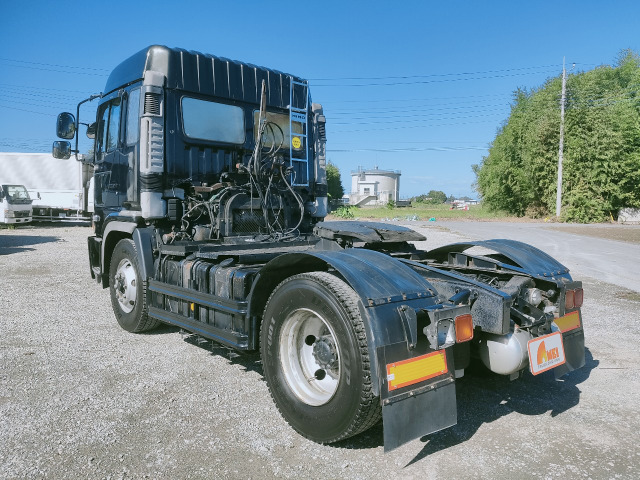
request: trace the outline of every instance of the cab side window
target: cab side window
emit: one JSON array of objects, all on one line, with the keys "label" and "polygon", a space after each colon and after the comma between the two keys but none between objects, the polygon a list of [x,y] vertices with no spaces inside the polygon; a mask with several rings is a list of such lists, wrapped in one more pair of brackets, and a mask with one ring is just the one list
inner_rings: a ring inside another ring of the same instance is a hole
[{"label": "cab side window", "polygon": [[111,104],[109,119],[109,126],[107,134],[106,152],[110,152],[116,149],[118,145],[119,130],[120,122],[120,102],[118,98],[117,103],[113,102]]},{"label": "cab side window", "polygon": [[138,143],[140,123],[139,115],[140,105],[140,89],[136,88],[129,93],[127,106],[126,133],[126,144],[129,146]]},{"label": "cab side window", "polygon": [[120,128],[120,99],[118,98],[101,106],[100,109],[102,112],[99,116],[98,134],[96,144],[98,151],[97,159],[102,160],[102,155],[113,151],[117,148]]}]

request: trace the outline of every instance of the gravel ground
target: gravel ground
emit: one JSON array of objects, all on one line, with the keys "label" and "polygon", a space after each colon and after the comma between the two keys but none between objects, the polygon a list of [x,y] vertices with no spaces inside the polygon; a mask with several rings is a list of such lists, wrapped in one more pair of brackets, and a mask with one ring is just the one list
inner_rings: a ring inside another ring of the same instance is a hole
[{"label": "gravel ground", "polygon": [[[552,375],[526,376],[514,382],[477,369],[457,382],[459,425],[412,442],[385,456],[380,424],[362,435],[331,446],[317,445],[299,436],[283,421],[269,397],[258,354],[237,354],[166,326],[150,334],[136,335],[120,330],[113,316],[108,293],[90,280],[86,249],[89,227],[66,225],[0,230],[0,273],[2,280],[0,362],[0,478],[164,478],[319,478],[387,479],[392,478],[637,478],[640,474],[640,377],[635,369],[640,358],[635,340],[640,333],[638,294],[571,272],[584,282],[588,294],[583,309],[587,342],[587,366],[556,383]],[[431,248],[465,238],[434,225],[419,228],[429,239],[423,247]]]}]

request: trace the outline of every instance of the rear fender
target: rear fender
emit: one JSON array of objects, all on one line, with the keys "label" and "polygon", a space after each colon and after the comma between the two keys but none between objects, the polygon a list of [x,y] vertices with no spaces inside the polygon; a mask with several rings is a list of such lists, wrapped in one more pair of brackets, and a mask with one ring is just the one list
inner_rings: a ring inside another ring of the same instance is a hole
[{"label": "rear fender", "polygon": [[548,281],[553,278],[571,280],[568,268],[541,250],[523,242],[505,239],[493,239],[491,240],[456,243],[448,245],[426,252],[424,258],[432,259],[439,263],[453,265],[466,265],[469,259],[477,259],[481,261],[482,256],[469,255],[462,253],[473,247],[483,247],[494,251],[510,261],[506,262],[497,260],[493,263],[502,268],[529,275],[534,278],[544,279]]}]

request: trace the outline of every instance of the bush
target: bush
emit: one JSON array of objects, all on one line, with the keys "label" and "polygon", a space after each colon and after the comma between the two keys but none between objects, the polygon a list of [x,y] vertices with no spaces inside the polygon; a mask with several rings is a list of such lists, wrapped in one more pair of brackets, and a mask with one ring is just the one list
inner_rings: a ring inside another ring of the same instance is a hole
[{"label": "bush", "polygon": [[358,207],[352,206],[340,206],[334,213],[334,215],[340,218],[344,218],[347,219],[351,218],[355,218],[355,212],[357,208]]}]

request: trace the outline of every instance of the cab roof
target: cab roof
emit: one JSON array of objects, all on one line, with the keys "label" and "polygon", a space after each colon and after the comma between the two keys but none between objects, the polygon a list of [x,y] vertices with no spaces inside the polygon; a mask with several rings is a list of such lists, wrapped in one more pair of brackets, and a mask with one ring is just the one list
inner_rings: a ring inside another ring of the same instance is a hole
[{"label": "cab roof", "polygon": [[[158,45],[152,45],[138,52],[122,62],[110,74],[105,87],[105,94],[143,79],[145,71],[161,72],[165,77],[165,87],[193,93],[250,103],[259,105],[262,80],[266,80],[267,92],[267,106],[279,108],[288,108],[290,101],[290,80],[306,83],[303,79],[271,69],[198,52]],[[301,109],[304,105],[306,100],[300,86],[295,91],[295,106]]]}]

